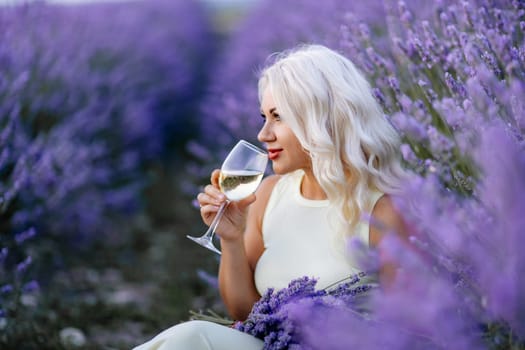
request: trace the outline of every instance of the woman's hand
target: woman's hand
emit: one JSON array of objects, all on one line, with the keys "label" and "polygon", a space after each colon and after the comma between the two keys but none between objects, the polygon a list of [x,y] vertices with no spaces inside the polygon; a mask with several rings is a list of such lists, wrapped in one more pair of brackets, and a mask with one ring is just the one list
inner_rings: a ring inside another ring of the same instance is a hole
[{"label": "woman's hand", "polygon": [[[229,202],[216,230],[216,232],[222,239],[227,241],[239,239],[245,231],[246,225],[247,210],[249,205],[255,201],[255,195],[253,194],[240,201]],[[227,201],[227,197],[220,191],[219,182],[220,170],[216,169],[212,172],[210,180],[211,184],[207,185],[202,192],[197,195],[197,200],[199,204],[201,216],[204,222],[209,226],[215,217],[221,205]]]}]

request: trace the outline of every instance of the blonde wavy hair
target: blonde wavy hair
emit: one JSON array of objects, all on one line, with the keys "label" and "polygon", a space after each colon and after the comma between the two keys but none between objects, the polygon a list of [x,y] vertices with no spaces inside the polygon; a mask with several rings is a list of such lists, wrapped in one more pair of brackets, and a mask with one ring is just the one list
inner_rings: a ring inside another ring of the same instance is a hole
[{"label": "blonde wavy hair", "polygon": [[372,94],[371,87],[362,74],[348,58],[326,47],[319,45],[303,45],[294,49],[276,55],[274,63],[262,70],[259,81],[259,97],[260,101],[266,88],[270,89],[282,120],[288,124],[305,150],[311,156],[314,175],[325,192],[334,211],[330,210],[336,230],[344,237],[352,235],[361,219],[361,214],[372,210],[369,200],[370,189],[392,194],[399,192],[404,173],[400,160],[400,137],[387,119]]}]

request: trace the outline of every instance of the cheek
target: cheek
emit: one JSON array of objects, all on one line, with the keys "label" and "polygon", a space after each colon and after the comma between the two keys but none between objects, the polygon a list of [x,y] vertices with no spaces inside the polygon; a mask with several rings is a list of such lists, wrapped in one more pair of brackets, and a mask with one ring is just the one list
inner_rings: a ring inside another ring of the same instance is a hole
[{"label": "cheek", "polygon": [[301,166],[304,168],[311,168],[311,164],[312,164],[310,156],[302,149],[301,150],[300,158]]},{"label": "cheek", "polygon": [[303,149],[302,145],[297,142],[294,142],[289,149],[293,150],[289,153],[290,159],[295,165],[302,168],[311,166],[311,159],[307,152]]},{"label": "cheek", "polygon": [[299,141],[295,136],[294,134],[293,137],[291,139],[290,145],[293,147],[295,155],[300,158],[308,157],[308,155]]}]

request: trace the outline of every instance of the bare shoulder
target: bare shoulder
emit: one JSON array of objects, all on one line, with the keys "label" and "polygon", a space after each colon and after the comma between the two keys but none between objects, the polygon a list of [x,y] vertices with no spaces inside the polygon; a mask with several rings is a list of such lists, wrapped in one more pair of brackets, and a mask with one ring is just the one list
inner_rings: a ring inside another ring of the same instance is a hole
[{"label": "bare shoulder", "polygon": [[390,195],[385,194],[377,201],[372,211],[372,215],[373,221],[370,225],[370,246],[376,246],[379,242],[386,232],[395,232],[403,238],[406,239],[407,235],[406,225],[401,215],[395,206]]}]

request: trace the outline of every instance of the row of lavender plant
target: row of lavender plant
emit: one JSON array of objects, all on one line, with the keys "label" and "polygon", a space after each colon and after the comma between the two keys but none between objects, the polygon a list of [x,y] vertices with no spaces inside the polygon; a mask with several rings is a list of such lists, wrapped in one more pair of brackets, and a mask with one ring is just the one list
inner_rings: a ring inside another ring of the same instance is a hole
[{"label": "row of lavender plant", "polygon": [[155,1],[67,6],[49,5],[41,2],[3,7],[0,11],[0,292],[0,319],[3,328],[17,332],[14,321],[19,315],[23,291],[35,290],[36,283],[27,275],[22,275],[31,263],[41,272],[52,273],[52,267],[39,264],[38,249],[45,242],[62,242],[64,249],[75,249],[94,239],[104,237],[109,240],[126,232],[124,222],[141,207],[142,192],[148,181],[148,164],[162,159],[173,145],[181,145],[191,136],[194,123],[189,117],[193,103],[198,97],[203,77],[201,63],[209,48],[209,26],[206,13],[197,1]]}]

